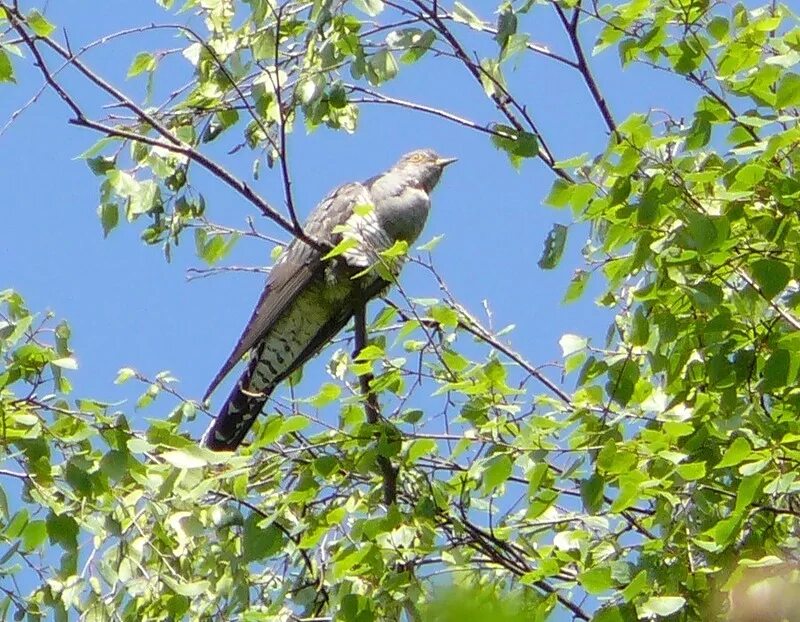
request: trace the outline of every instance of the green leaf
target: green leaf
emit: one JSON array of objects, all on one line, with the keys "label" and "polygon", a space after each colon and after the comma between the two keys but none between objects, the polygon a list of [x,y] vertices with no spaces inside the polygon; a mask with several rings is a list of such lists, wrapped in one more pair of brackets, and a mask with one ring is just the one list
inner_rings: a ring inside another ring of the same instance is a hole
[{"label": "green leaf", "polygon": [[538,262],[538,266],[542,269],[554,269],[558,264],[563,254],[567,239],[568,227],[559,223],[555,223],[549,233],[544,243],[542,254]]},{"label": "green leaf", "polygon": [[95,175],[102,177],[106,175],[106,173],[114,168],[116,164],[116,158],[107,156],[97,156],[92,158],[86,158],[86,163]]},{"label": "green leaf", "polygon": [[417,439],[410,444],[408,451],[408,462],[413,463],[424,455],[434,453],[437,447],[436,442],[432,439]]},{"label": "green leaf", "polygon": [[462,372],[470,366],[470,361],[465,357],[459,353],[448,349],[441,352],[443,361],[447,367],[448,370],[455,372]]},{"label": "green leaf", "polygon": [[354,0],[354,4],[357,8],[371,17],[375,17],[383,11],[385,7],[383,0]]},{"label": "green leaf", "polygon": [[609,24],[602,29],[598,38],[592,50],[592,55],[594,56],[621,39],[624,33],[620,28],[613,24]]},{"label": "green leaf", "polygon": [[100,218],[104,236],[107,238],[110,232],[117,227],[119,220],[119,210],[116,203],[104,202],[98,208],[98,214]]},{"label": "green leaf", "polygon": [[603,608],[596,612],[592,618],[592,622],[627,622],[636,619],[636,612],[631,605],[606,605]]},{"label": "green leaf", "polygon": [[736,191],[750,190],[759,184],[766,176],[767,170],[764,166],[754,163],[747,163],[736,172],[734,180],[730,187],[731,190]]},{"label": "green leaf", "polygon": [[506,481],[511,474],[513,469],[513,462],[509,456],[505,454],[499,454],[490,458],[483,469],[483,488],[486,493],[492,492]]},{"label": "green leaf", "polygon": [[710,20],[707,26],[708,31],[717,41],[721,41],[728,34],[730,27],[728,20],[725,17],[717,16]]},{"label": "green leaf", "polygon": [[787,265],[780,261],[772,259],[761,259],[750,264],[752,276],[765,297],[770,300],[783,291],[791,277],[791,272]]},{"label": "green leaf", "polygon": [[539,156],[539,146],[537,136],[527,131],[521,131],[506,125],[497,124],[493,126],[494,133],[491,136],[491,140],[496,148],[504,150],[507,154],[512,164],[515,168],[519,168],[523,158],[533,158]]},{"label": "green leaf", "polygon": [[28,522],[21,535],[22,543],[22,549],[27,552],[31,552],[39,548],[44,542],[47,536],[47,531],[46,522],[42,520]]},{"label": "green leaf", "polygon": [[364,560],[372,551],[370,546],[362,546],[358,548],[349,547],[342,550],[342,554],[338,556],[334,561],[333,568],[333,573],[336,578],[344,578],[350,571]]},{"label": "green leaf", "polygon": [[201,468],[207,465],[208,461],[203,450],[199,448],[188,448],[184,449],[167,451],[160,455],[161,458],[173,466],[182,469],[188,469]]},{"label": "green leaf", "polygon": [[411,409],[403,413],[403,419],[404,421],[413,425],[421,421],[424,416],[424,411],[417,409]]},{"label": "green leaf", "polygon": [[0,486],[0,521],[6,522],[10,514],[8,501],[7,496],[3,488]]},{"label": "green leaf", "polygon": [[151,72],[156,68],[157,60],[153,54],[146,52],[142,52],[137,54],[131,64],[127,73],[127,77],[130,78],[138,75],[143,72]]},{"label": "green leaf", "polygon": [[30,11],[26,19],[28,24],[37,35],[41,37],[48,37],[56,28],[37,10],[35,9]]},{"label": "green leaf", "polygon": [[87,160],[99,155],[105,148],[117,142],[117,139],[112,137],[106,137],[99,140],[86,150],[80,154],[77,158]]},{"label": "green leaf", "polygon": [[708,250],[714,246],[718,239],[718,232],[711,218],[702,214],[693,211],[687,212],[688,228],[694,247],[702,251]]},{"label": "green leaf", "polygon": [[201,581],[173,583],[172,587],[177,594],[190,598],[196,598],[209,592],[210,585],[209,581],[205,580],[199,580]]},{"label": "green leaf", "polygon": [[248,562],[262,560],[280,551],[282,547],[284,536],[278,527],[273,524],[264,527],[258,526],[263,520],[257,513],[251,513],[245,521],[242,542],[242,547],[245,561]]},{"label": "green leaf", "polygon": [[332,249],[321,258],[324,260],[330,259],[342,255],[346,252],[358,246],[358,241],[352,237],[345,237]]},{"label": "green leaf", "polygon": [[798,353],[792,352],[785,349],[778,349],[769,355],[763,369],[763,378],[759,388],[764,392],[771,392],[782,388],[794,384],[797,375],[798,367]]},{"label": "green leaf", "polygon": [[114,384],[121,384],[132,378],[136,377],[137,373],[136,371],[130,368],[121,368],[118,372],[116,379],[114,380]]},{"label": "green leaf", "polygon": [[106,175],[111,186],[118,195],[125,198],[129,198],[135,195],[139,192],[139,183],[133,176],[126,172],[118,169],[110,169]]},{"label": "green leaf", "polygon": [[562,356],[566,358],[567,357],[586,348],[588,344],[588,339],[577,335],[569,334],[564,334],[559,340],[559,344],[562,350]]},{"label": "green leaf", "polygon": [[622,592],[622,596],[625,602],[630,602],[638,595],[646,590],[649,584],[647,572],[646,570],[641,570],[634,578],[624,589]]},{"label": "green leaf", "polygon": [[587,593],[595,595],[604,593],[612,587],[613,583],[611,575],[611,568],[601,566],[588,569],[579,575],[578,582],[583,586]]},{"label": "green leaf", "polygon": [[50,364],[65,369],[74,370],[78,369],[78,364],[76,360],[72,357],[62,357],[50,361]]},{"label": "green leaf", "polygon": [[686,136],[686,148],[690,150],[697,149],[704,147],[708,144],[711,138],[712,128],[710,121],[705,118],[697,116],[695,119]]},{"label": "green leaf", "polygon": [[400,69],[391,51],[386,49],[382,49],[369,58],[368,69],[368,75],[371,83],[378,85],[394,78]]},{"label": "green leaf", "polygon": [[642,307],[637,307],[633,314],[630,338],[630,344],[637,346],[643,346],[647,344],[650,334],[650,328],[648,319]]},{"label": "green leaf", "polygon": [[51,512],[48,516],[46,522],[46,529],[51,542],[59,545],[66,550],[73,551],[77,549],[79,530],[78,524],[73,517],[65,514],[55,514]]},{"label": "green leaf", "polygon": [[466,6],[462,2],[456,1],[453,6],[452,16],[454,21],[467,24],[473,29],[480,30],[483,28],[484,24],[480,18]]},{"label": "green leaf", "polygon": [[800,75],[793,73],[786,73],[778,84],[776,95],[776,108],[787,108],[800,105]]},{"label": "green leaf", "polygon": [[739,435],[731,444],[725,452],[721,460],[715,467],[717,469],[738,465],[750,456],[752,449],[746,438]]},{"label": "green leaf", "polygon": [[592,273],[581,269],[575,271],[564,296],[561,303],[568,304],[574,302],[580,299],[585,291]]},{"label": "green leaf", "polygon": [[596,473],[590,477],[582,481],[580,486],[581,498],[585,511],[591,514],[596,514],[602,506],[604,501],[604,480],[602,476]]},{"label": "green leaf", "polygon": [[391,247],[380,252],[380,256],[389,259],[406,256],[408,252],[408,242],[404,240],[396,240]]},{"label": "green leaf", "polygon": [[517,33],[518,18],[509,5],[504,10],[500,11],[498,15],[495,39],[500,47],[501,52],[501,56],[505,57],[508,49],[509,40]]},{"label": "green leaf", "polygon": [[208,236],[205,230],[199,228],[195,230],[195,245],[198,256],[208,263],[212,265],[220,261],[229,254],[239,240],[239,234],[216,234]]},{"label": "green leaf", "polygon": [[5,529],[4,535],[9,539],[14,539],[20,536],[26,526],[29,522],[29,513],[27,509],[23,508],[17,512],[8,524]]},{"label": "green leaf", "polygon": [[353,213],[359,216],[367,216],[375,211],[374,205],[370,203],[365,203],[363,204],[358,204],[353,207]]},{"label": "green leaf", "polygon": [[434,43],[436,39],[436,33],[432,30],[427,30],[421,34],[413,36],[408,48],[401,57],[400,61],[406,64],[411,64],[416,62],[421,59]]},{"label": "green leaf", "polygon": [[704,462],[696,462],[692,463],[680,464],[676,469],[676,471],[685,481],[695,481],[703,478],[706,474],[706,466]]},{"label": "green leaf", "polygon": [[741,512],[746,510],[760,492],[762,488],[763,475],[759,474],[754,474],[742,478],[738,488],[734,512]]},{"label": "green leaf", "polygon": [[417,250],[424,252],[430,252],[434,250],[443,239],[445,237],[443,234],[435,236],[430,240],[424,244],[417,247]]},{"label": "green leaf", "polygon": [[571,183],[559,178],[554,181],[549,194],[545,199],[544,203],[553,207],[561,208],[569,204],[570,200],[575,188],[575,184]]},{"label": "green leaf", "polygon": [[714,283],[707,281],[703,281],[694,287],[691,293],[693,302],[703,311],[712,311],[717,308],[721,304],[724,295],[720,286]]},{"label": "green leaf", "polygon": [[459,317],[458,313],[451,307],[445,304],[438,304],[431,307],[429,310],[430,317],[442,326],[442,327],[452,329],[458,325]]},{"label": "green leaf", "polygon": [[307,427],[310,423],[307,417],[300,415],[294,415],[284,420],[280,429],[280,435],[291,434],[289,433],[300,431]]},{"label": "green leaf", "polygon": [[651,597],[638,608],[639,617],[653,616],[658,617],[662,617],[670,615],[682,609],[686,601],[683,597],[677,596],[662,596],[658,597]]},{"label": "green leaf", "polygon": [[638,365],[632,360],[624,359],[610,366],[608,372],[608,381],[605,386],[607,394],[621,405],[626,406],[633,396],[636,383],[639,379],[640,375]]},{"label": "green leaf", "polygon": [[742,520],[742,515],[738,513],[734,513],[728,517],[719,521],[710,529],[705,534],[711,535],[715,543],[721,547],[727,546],[736,536],[739,532]]},{"label": "green leaf", "polygon": [[0,83],[6,82],[15,83],[16,81],[14,75],[13,67],[9,58],[5,51],[0,48]]},{"label": "green leaf", "polygon": [[320,475],[324,477],[327,477],[336,470],[339,465],[338,459],[334,456],[327,455],[329,456],[322,456],[314,460],[313,465],[315,471]]},{"label": "green leaf", "polygon": [[310,399],[310,403],[317,408],[321,408],[337,399],[341,393],[341,388],[339,385],[331,383],[324,383],[317,395]]}]

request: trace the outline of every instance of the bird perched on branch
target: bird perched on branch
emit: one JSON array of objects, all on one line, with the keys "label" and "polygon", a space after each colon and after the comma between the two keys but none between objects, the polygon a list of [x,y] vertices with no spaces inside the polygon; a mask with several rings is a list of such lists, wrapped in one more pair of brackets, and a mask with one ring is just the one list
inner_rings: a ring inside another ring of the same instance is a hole
[{"label": "bird perched on branch", "polygon": [[214,450],[233,450],[238,447],[276,386],[322,349],[347,323],[361,306],[390,285],[386,271],[368,269],[381,260],[380,252],[392,248],[397,241],[414,242],[422,231],[431,205],[430,194],[438,182],[445,166],[455,161],[427,149],[407,153],[389,170],[362,183],[349,183],[336,188],[312,212],[303,228],[306,238],[317,243],[312,244],[297,238],[289,244],[273,268],[254,311],[233,351],[207,390],[204,401],[245,354],[249,354],[248,365],[214,420],[203,435],[202,444]]}]

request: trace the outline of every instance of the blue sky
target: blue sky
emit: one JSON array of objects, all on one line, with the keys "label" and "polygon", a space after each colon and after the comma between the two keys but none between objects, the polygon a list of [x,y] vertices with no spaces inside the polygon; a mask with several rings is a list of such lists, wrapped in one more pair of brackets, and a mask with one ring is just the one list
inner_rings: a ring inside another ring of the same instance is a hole
[{"label": "blue sky", "polygon": [[[17,288],[34,310],[50,310],[70,322],[80,369],[71,375],[77,396],[113,401],[131,398],[137,388],[113,385],[118,368],[130,366],[150,376],[168,368],[180,381],[180,392],[198,400],[240,334],[262,287],[262,276],[235,272],[187,283],[186,268],[201,266],[188,236],[168,265],[159,250],[139,242],[140,226],[121,226],[104,240],[96,213],[98,180],[77,156],[99,137],[68,124],[68,109],[48,91],[0,136],[3,230],[0,240],[0,288]],[[592,297],[568,307],[560,303],[572,271],[580,265],[585,230],[572,229],[566,256],[557,270],[544,272],[535,265],[552,222],[570,223],[570,214],[542,206],[554,178],[542,163],[530,159],[516,172],[486,136],[437,118],[386,106],[364,105],[356,134],[319,130],[309,135],[300,126],[288,142],[296,205],[304,215],[335,185],[377,174],[410,149],[429,146],[460,161],[448,169],[434,196],[434,209],[421,241],[442,233],[446,237],[435,251],[435,263],[459,301],[480,316],[485,299],[492,310],[494,327],[517,324],[508,340],[535,365],[559,360],[558,338],[566,332],[603,338],[611,315],[592,304]],[[605,127],[578,75],[550,60],[527,54],[508,75],[512,91],[527,105],[559,160],[603,148]],[[596,77],[618,122],[633,112],[664,108],[677,117],[690,115],[696,94],[677,78],[635,67],[622,72],[613,49],[591,59]],[[501,120],[466,71],[453,61],[429,58],[412,67],[402,66],[399,78],[385,87],[388,94],[445,109],[482,123]],[[184,21],[186,16],[169,18],[151,3],[111,2],[95,3],[66,0],[48,5],[47,19],[67,30],[73,49],[109,32],[154,21]],[[176,47],[174,37],[133,36],[86,55],[93,69],[129,93],[142,93],[142,80],[124,79],[131,60],[139,50]],[[217,222],[241,228],[251,216],[263,232],[285,237],[242,199],[212,179],[197,180],[206,198],[209,216]],[[0,126],[41,87],[42,79],[27,60],[16,59],[17,85],[3,85],[0,98]],[[519,27],[536,41],[568,54],[568,49],[556,20],[540,9]],[[237,265],[269,264],[269,247],[243,240],[225,261]],[[413,297],[437,296],[435,286],[418,267],[408,266],[401,281]],[[239,176],[247,179],[254,155],[245,149],[230,157],[224,144],[209,151]],[[282,206],[278,171],[265,171],[253,187],[276,206]],[[177,57],[157,79],[157,88],[167,92],[190,67]],[[143,417],[166,417],[163,406],[135,414],[131,402],[121,406],[140,430],[146,425]],[[70,76],[67,83],[90,107],[99,101],[87,84]],[[318,363],[310,382],[322,380]],[[227,390],[221,389],[214,403],[220,404]],[[590,50],[594,39],[585,33],[584,41]],[[200,435],[200,424],[190,432]]]}]

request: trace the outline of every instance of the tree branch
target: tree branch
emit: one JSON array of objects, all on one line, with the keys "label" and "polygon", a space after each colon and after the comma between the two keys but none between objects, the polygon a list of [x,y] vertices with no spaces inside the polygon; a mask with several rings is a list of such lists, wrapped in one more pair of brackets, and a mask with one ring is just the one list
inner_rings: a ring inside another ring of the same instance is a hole
[{"label": "tree branch", "polygon": [[577,67],[582,76],[591,95],[597,106],[610,133],[615,134],[617,130],[617,126],[605,99],[596,82],[587,61],[578,33],[580,10],[580,3],[574,9],[572,16],[568,18],[562,7],[556,2],[551,2],[566,32],[576,57]]},{"label": "tree branch", "polygon": [[[394,467],[388,457],[378,454],[376,460],[383,476],[384,503],[388,506],[395,504],[397,495],[397,479],[398,469]],[[359,376],[360,389],[365,401],[365,408],[367,420],[370,425],[377,426],[380,422],[380,408],[376,394],[371,390],[370,383],[374,379],[372,373],[364,373]],[[367,344],[366,313],[366,304],[359,306],[355,314],[355,348],[352,358],[355,360]]]}]

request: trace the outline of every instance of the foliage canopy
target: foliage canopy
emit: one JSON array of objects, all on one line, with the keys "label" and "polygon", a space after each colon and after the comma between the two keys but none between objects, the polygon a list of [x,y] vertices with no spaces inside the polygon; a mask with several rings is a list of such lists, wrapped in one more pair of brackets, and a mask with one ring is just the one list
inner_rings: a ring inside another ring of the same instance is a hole
[{"label": "foliage canopy", "polygon": [[[165,11],[191,12],[196,28],[165,21],[113,37],[166,29],[180,41],[180,51],[145,50],[131,60],[127,76],[152,82],[170,55],[183,54],[192,77],[162,104],[134,100],[93,72],[42,12],[0,0],[0,82],[13,83],[17,64],[33,61],[70,111],[70,122],[103,135],[83,156],[100,184],[99,216],[106,234],[119,226],[139,226],[143,241],[171,255],[181,237],[193,236],[198,256],[212,265],[226,258],[242,235],[258,235],[221,226],[203,197],[200,171],[229,186],[285,231],[298,234],[285,141],[300,126],[357,131],[359,107],[374,102],[404,106],[481,133],[515,165],[534,158],[554,173],[546,203],[572,216],[548,236],[540,267],[557,266],[571,227],[587,223],[593,232],[584,250],[586,264],[565,287],[565,303],[581,299],[591,278],[605,283],[597,303],[615,314],[603,344],[578,335],[561,336],[565,382],[548,380],[510,335],[492,332],[451,297],[442,279],[442,299],[419,301],[401,292],[401,303],[385,306],[370,325],[372,341],[355,359],[342,349],[331,354],[330,379],[311,400],[271,406],[246,450],[224,457],[199,449],[182,426],[205,406],[179,396],[168,373],[149,379],[131,369],[120,370],[118,382],[144,382],[137,409],[173,408],[143,431],[131,428],[129,410],[72,394],[69,377],[75,367],[68,324],[34,314],[15,290],[0,292],[0,409],[4,453],[0,479],[0,612],[4,617],[103,620],[179,619],[306,620],[449,620],[470,601],[475,619],[590,620],[748,618],[754,580],[777,617],[797,609],[778,598],[796,578],[800,391],[800,222],[800,126],[800,27],[787,5],[758,7],[702,0],[665,0],[598,3],[578,0],[502,1],[491,14],[479,3],[410,0],[296,1],[160,0]],[[537,54],[581,77],[608,132],[604,150],[556,162],[547,135],[506,80],[517,58]],[[618,54],[622,69],[637,63],[695,86],[697,106],[688,120],[646,110],[618,121],[590,70],[591,54]],[[453,58],[474,78],[475,94],[492,102],[495,118],[481,122],[389,96],[383,87],[401,71],[443,72]],[[255,176],[264,165],[278,169],[285,190],[283,206],[273,207],[210,155],[206,146],[219,141],[253,151]],[[57,70],[64,63],[129,116],[95,117],[82,107]],[[571,54],[556,54],[524,33],[541,12],[555,12]],[[383,418],[368,424],[357,378],[369,372]],[[381,459],[399,468],[394,504],[385,506]],[[325,427],[314,419],[314,409],[336,403],[338,424]],[[445,581],[475,589],[430,598]],[[414,260],[438,279],[427,248]],[[425,409],[407,407],[425,395]]]}]

